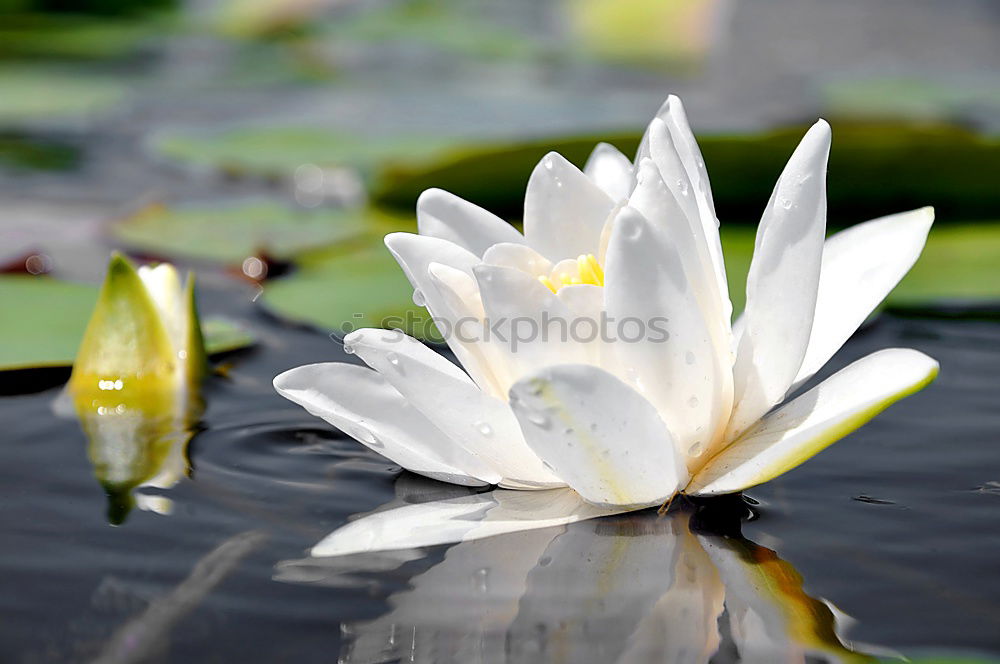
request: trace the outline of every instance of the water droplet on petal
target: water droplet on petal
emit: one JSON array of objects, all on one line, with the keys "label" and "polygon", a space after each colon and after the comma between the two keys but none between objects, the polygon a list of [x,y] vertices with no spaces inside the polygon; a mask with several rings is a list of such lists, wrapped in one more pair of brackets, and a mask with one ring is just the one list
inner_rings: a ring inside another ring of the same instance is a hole
[{"label": "water droplet on petal", "polygon": [[688,450],[688,454],[691,456],[697,457],[701,455],[703,451],[703,449],[701,441],[697,441],[691,445]]},{"label": "water droplet on petal", "polygon": [[685,355],[685,360],[688,365],[692,365],[696,362],[696,357],[694,353],[688,350]]},{"label": "water droplet on petal", "polygon": [[552,157],[548,156],[543,160],[543,165],[545,169],[550,171],[554,169],[554,161]]},{"label": "water droplet on petal", "polygon": [[489,423],[482,421],[476,423],[475,427],[479,432],[479,433],[485,437],[489,437],[493,435],[493,430]]},{"label": "water droplet on petal", "polygon": [[345,342],[343,348],[346,354],[350,355],[355,353],[355,348],[354,344]]},{"label": "water droplet on petal", "polygon": [[389,362],[391,364],[398,367],[399,363],[399,359],[398,355],[394,352],[390,352],[386,354],[386,358]]},{"label": "water droplet on petal", "polygon": [[480,568],[474,572],[472,579],[473,581],[473,586],[475,590],[481,593],[487,593],[489,590],[489,572],[488,568]]},{"label": "water droplet on petal", "polygon": [[782,198],[779,202],[782,208],[788,210],[792,208],[793,204],[791,200],[786,198]]},{"label": "water droplet on petal", "polygon": [[686,180],[682,178],[677,180],[677,185],[680,191],[683,196],[687,196],[689,192],[689,186]]},{"label": "water droplet on petal", "polygon": [[549,428],[550,424],[549,418],[540,413],[534,412],[533,413],[529,413],[528,418],[529,422],[540,428],[545,429]]},{"label": "water droplet on petal", "polygon": [[425,306],[426,301],[425,297],[423,293],[420,289],[415,289],[413,293],[412,299],[413,303],[417,306]]},{"label": "water droplet on petal", "polygon": [[688,401],[688,405],[693,408],[698,406],[699,404],[699,399],[695,396],[691,396]]}]

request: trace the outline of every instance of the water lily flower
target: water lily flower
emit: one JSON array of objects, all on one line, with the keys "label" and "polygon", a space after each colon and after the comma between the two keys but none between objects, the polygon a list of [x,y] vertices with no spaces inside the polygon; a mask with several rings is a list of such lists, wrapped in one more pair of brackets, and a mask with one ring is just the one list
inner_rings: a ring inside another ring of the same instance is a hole
[{"label": "water lily flower", "polygon": [[136,502],[142,508],[162,513],[170,512],[171,501],[159,495],[132,494],[139,487],[170,488],[189,471],[185,449],[203,407],[198,387],[206,372],[207,359],[195,301],[193,275],[183,288],[176,269],[168,264],[136,268],[119,254],[110,260],[107,275],[74,363],[66,393],[90,443],[88,453],[98,478],[109,497],[109,519],[118,524]]},{"label": "water lily flower", "polygon": [[[715,210],[706,168],[679,99],[670,97],[649,125],[634,162],[609,145],[598,145],[582,171],[554,152],[544,157],[532,173],[526,191],[523,234],[500,218],[447,192],[429,189],[417,201],[418,234],[392,233],[384,240],[444,334],[462,368],[402,332],[363,328],[348,335],[343,344],[371,368],[344,363],[311,364],[275,377],[278,392],[408,470],[452,483],[520,490],[572,487],[581,504],[550,506],[548,524],[664,504],[678,494],[705,496],[740,492],[794,468],[898,400],[926,386],[938,372],[937,362],[914,349],[885,349],[858,360],[807,391],[789,400],[832,356],[915,263],[934,218],[930,207],[869,221],[826,238],[826,171],[832,131],[822,119],[810,128],[790,158],[762,214],[747,282],[745,310],[734,324]],[[612,334],[586,335],[591,323],[611,328]]]}]

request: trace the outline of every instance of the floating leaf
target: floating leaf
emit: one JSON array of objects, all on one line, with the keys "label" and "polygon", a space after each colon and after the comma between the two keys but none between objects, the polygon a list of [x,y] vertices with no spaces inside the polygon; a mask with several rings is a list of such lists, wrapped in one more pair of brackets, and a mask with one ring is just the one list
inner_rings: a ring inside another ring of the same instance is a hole
[{"label": "floating leaf", "polygon": [[[48,367],[68,367],[72,365],[89,319],[97,299],[98,289],[92,286],[48,278],[16,275],[0,275],[0,302],[5,310],[0,320],[0,371]],[[252,344],[252,337],[233,323],[225,320],[209,318],[203,321],[208,352],[212,354],[231,351]]]},{"label": "floating leaf", "polygon": [[166,207],[159,205],[150,206],[116,224],[113,230],[114,237],[130,248],[153,254],[173,257],[177,256],[237,264],[247,257],[262,253],[281,260],[295,253],[335,243],[358,234],[365,229],[365,217],[352,211],[304,210],[265,200],[254,202],[240,202],[209,206]]},{"label": "floating leaf", "polygon": [[288,277],[267,282],[261,302],[275,314],[292,321],[310,324],[343,333],[362,327],[397,327],[419,338],[440,339],[425,309],[414,304],[412,300],[413,289],[396,262],[384,245],[381,235],[370,235],[358,244],[305,256],[299,270]]},{"label": "floating leaf", "polygon": [[120,80],[105,76],[38,67],[0,67],[0,124],[10,126],[33,124],[43,121],[61,120],[86,118],[107,110],[125,98],[126,84]]},{"label": "floating leaf", "polygon": [[237,175],[289,176],[304,163],[325,166],[348,166],[366,172],[387,164],[424,163],[428,160],[442,157],[457,144],[455,139],[426,136],[402,135],[366,135],[320,128],[296,127],[246,127],[215,132],[181,131],[163,133],[153,138],[150,145],[153,151],[161,155],[196,167],[213,169]]},{"label": "floating leaf", "polygon": [[19,58],[62,58],[76,60],[98,60],[126,57],[135,54],[150,37],[156,34],[156,26],[148,22],[126,21],[118,19],[95,18],[72,14],[30,14],[6,15],[0,27],[0,56]]},{"label": "floating leaf", "polygon": [[[1000,138],[984,137],[960,128],[937,126],[859,125],[836,123],[828,179],[829,211],[839,221],[877,217],[895,211],[934,205],[940,218],[987,218],[1000,208],[1000,193],[993,174],[1000,171]],[[421,162],[388,165],[377,173],[371,197],[376,204],[410,210],[423,189],[441,187],[500,214],[520,215],[527,176],[545,153],[554,149],[581,167],[597,141],[609,141],[627,154],[634,154],[640,137],[635,134],[572,137],[556,140],[470,146]],[[758,219],[771,193],[776,180],[804,132],[804,128],[790,128],[772,132],[740,136],[710,135],[699,139],[711,180],[715,202],[723,225]]]}]

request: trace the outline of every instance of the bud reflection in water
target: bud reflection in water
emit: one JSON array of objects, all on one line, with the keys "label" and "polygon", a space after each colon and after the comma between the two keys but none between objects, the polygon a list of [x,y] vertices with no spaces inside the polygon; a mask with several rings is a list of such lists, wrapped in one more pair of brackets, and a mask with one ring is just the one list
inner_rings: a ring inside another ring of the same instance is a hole
[{"label": "bud reflection in water", "polygon": [[[739,536],[739,520],[749,509],[740,498],[712,502],[715,515],[706,516],[706,509],[687,507],[659,517],[654,510],[471,540],[466,538],[446,551],[443,560],[412,579],[409,588],[389,597],[389,611],[377,619],[343,625],[345,644],[340,661],[358,664],[395,661],[473,664],[483,662],[645,663],[758,662],[762,664],[877,661],[844,639],[840,630],[846,618],[830,605],[805,593],[801,576],[775,553]],[[325,558],[315,557],[278,564],[277,580],[344,587],[358,584],[357,574],[398,567],[423,555],[419,550],[396,549]],[[392,525],[385,515],[409,502],[439,505],[481,503],[483,508],[472,520],[486,520],[490,510],[505,511],[503,491],[438,500],[404,497],[353,523],[379,516],[381,525]],[[467,523],[471,511],[451,518]]]}]

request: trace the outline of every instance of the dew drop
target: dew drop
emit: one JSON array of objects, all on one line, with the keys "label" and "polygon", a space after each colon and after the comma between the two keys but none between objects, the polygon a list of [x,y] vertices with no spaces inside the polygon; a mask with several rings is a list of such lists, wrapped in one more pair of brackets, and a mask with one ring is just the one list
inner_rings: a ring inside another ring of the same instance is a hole
[{"label": "dew drop", "polygon": [[686,180],[682,179],[677,179],[677,185],[680,191],[683,196],[687,196],[689,192],[689,186]]},{"label": "dew drop", "polygon": [[394,366],[398,367],[400,361],[398,355],[394,352],[390,352],[386,354],[386,359]]},{"label": "dew drop", "polygon": [[354,344],[345,342],[343,347],[345,354],[351,355],[355,353],[355,348]]},{"label": "dew drop", "polygon": [[423,292],[419,289],[415,289],[413,293],[412,299],[413,303],[417,306],[425,306],[426,301]]},{"label": "dew drop", "polygon": [[782,208],[787,210],[791,209],[793,204],[791,200],[786,198],[782,198],[779,202]]},{"label": "dew drop", "polygon": [[693,408],[698,406],[699,402],[698,398],[695,396],[691,396],[688,401],[688,405]]},{"label": "dew drop", "polygon": [[493,435],[493,430],[491,426],[487,422],[481,421],[476,423],[475,427],[483,437],[489,437]]},{"label": "dew drop", "polygon": [[545,429],[549,428],[550,424],[549,418],[544,415],[540,413],[529,413],[528,418],[529,422],[540,428]]},{"label": "dew drop", "polygon": [[701,441],[697,441],[691,445],[688,450],[688,454],[691,456],[697,457],[701,455],[703,450]]},{"label": "dew drop", "polygon": [[489,572],[488,568],[480,568],[474,572],[472,579],[473,581],[473,586],[475,590],[481,593],[487,593],[489,590]]},{"label": "dew drop", "polygon": [[685,355],[685,360],[688,365],[693,365],[696,360],[695,354],[691,351],[687,351]]},{"label": "dew drop", "polygon": [[544,169],[551,171],[554,169],[554,161],[552,157],[546,157],[543,161]]}]

